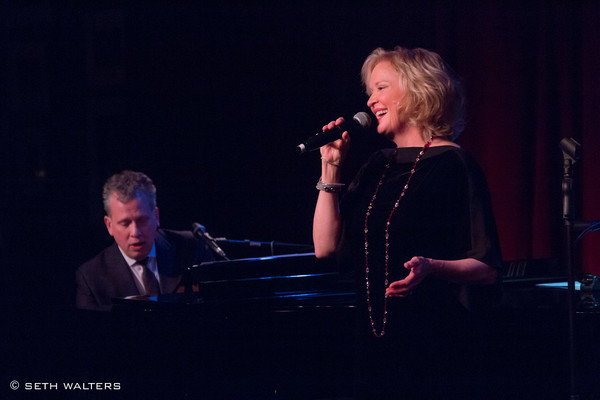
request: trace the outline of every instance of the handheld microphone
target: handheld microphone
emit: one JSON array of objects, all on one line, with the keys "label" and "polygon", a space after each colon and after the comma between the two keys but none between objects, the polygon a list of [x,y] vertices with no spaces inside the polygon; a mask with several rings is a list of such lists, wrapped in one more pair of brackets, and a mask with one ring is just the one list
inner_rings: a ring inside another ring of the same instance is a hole
[{"label": "handheld microphone", "polygon": [[298,154],[302,154],[309,151],[315,150],[329,143],[341,138],[343,132],[348,131],[350,135],[364,131],[365,131],[371,126],[371,117],[365,112],[356,113],[351,121],[345,121],[340,125],[336,125],[333,129],[313,135],[304,142],[295,147]]},{"label": "handheld microphone", "polygon": [[204,226],[198,223],[193,223],[192,227],[193,229],[193,234],[201,239],[217,254],[225,260],[229,260],[224,251],[220,247],[217,243],[215,239],[207,232]]}]

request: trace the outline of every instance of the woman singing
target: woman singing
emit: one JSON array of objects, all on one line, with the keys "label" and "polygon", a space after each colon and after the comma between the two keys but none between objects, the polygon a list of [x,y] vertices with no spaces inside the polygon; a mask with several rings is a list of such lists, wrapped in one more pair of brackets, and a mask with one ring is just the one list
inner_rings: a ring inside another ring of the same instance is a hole
[{"label": "woman singing", "polygon": [[[360,398],[447,398],[451,395],[464,397],[471,388],[467,371],[477,370],[479,361],[471,340],[482,340],[468,326],[470,308],[479,307],[497,293],[502,264],[495,223],[485,177],[476,163],[455,141],[464,126],[464,100],[460,84],[440,57],[431,51],[398,47],[393,50],[376,49],[365,60],[362,70],[362,79],[368,95],[367,105],[377,120],[377,132],[395,144],[395,148],[381,150],[372,155],[345,191],[341,178],[341,169],[351,141],[346,131],[339,140],[321,147],[322,171],[317,187],[319,194],[314,215],[313,238],[317,257],[339,256],[351,265],[357,280],[357,320],[356,395]],[[342,123],[341,118],[324,126],[323,131],[329,130]]]}]

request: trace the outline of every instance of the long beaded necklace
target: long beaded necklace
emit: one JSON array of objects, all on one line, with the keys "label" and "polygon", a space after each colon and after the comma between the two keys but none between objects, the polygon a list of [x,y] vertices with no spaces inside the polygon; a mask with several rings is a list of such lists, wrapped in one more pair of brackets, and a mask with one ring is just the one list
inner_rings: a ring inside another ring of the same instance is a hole
[{"label": "long beaded necklace", "polygon": [[[366,285],[367,305],[372,332],[378,339],[385,335],[385,329],[387,321],[387,296],[385,296],[381,331],[379,333],[375,326],[371,302],[369,275],[370,270],[369,265],[368,221],[368,220],[379,190],[393,159],[397,153],[397,149],[387,162],[383,173],[377,185],[374,193],[366,212],[364,228],[365,250]],[[405,194],[409,184],[415,172],[417,164],[425,152],[432,144],[433,139],[431,136],[418,155],[413,165],[406,183],[399,197],[395,203],[387,219],[385,230],[385,261],[384,284],[387,289],[389,282],[389,273],[388,269],[389,255],[389,228],[391,219],[399,204]]]}]

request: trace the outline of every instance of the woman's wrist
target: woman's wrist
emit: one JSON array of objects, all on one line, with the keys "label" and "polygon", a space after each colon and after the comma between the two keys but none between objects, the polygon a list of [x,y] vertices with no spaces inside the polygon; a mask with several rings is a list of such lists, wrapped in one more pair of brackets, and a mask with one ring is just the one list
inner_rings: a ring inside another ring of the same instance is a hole
[{"label": "woman's wrist", "polygon": [[321,180],[326,183],[338,183],[342,181],[341,168],[328,164],[330,163],[323,162],[321,172]]},{"label": "woman's wrist", "polygon": [[327,160],[322,157],[321,158],[322,162],[328,165],[339,168],[339,166],[340,168],[342,163],[341,160],[333,161]]}]

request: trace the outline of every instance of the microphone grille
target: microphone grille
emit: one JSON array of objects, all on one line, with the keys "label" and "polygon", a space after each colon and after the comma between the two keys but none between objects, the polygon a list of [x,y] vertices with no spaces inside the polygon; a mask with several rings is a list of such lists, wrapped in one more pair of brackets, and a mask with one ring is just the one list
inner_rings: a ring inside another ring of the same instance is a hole
[{"label": "microphone grille", "polygon": [[354,115],[353,120],[354,120],[365,130],[369,128],[371,124],[371,118],[368,113],[364,112],[359,112]]},{"label": "microphone grille", "polygon": [[560,142],[560,147],[564,154],[571,158],[572,160],[577,161],[579,160],[581,152],[581,145],[575,140],[571,138],[563,138]]}]

